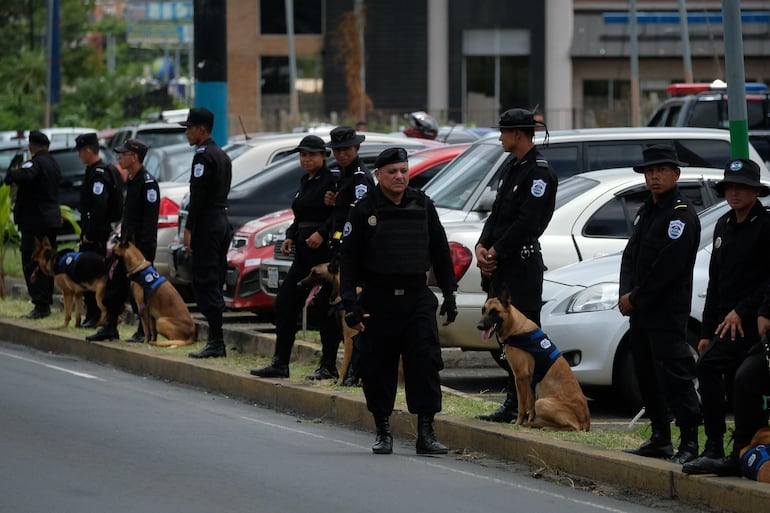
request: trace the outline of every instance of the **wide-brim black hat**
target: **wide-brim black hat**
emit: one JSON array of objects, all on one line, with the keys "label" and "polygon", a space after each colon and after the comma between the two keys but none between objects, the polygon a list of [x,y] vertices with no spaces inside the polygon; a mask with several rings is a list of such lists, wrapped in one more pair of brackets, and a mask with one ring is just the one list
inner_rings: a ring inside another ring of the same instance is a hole
[{"label": "wide-brim black hat", "polygon": [[770,195],[770,187],[764,184],[759,181],[760,173],[759,165],[748,159],[731,159],[725,167],[723,180],[714,185],[719,196],[724,196],[725,185],[731,183],[743,185],[759,189],[759,197],[765,197]]},{"label": "wide-brim black hat", "polygon": [[686,162],[679,161],[675,147],[673,145],[659,144],[646,147],[643,151],[643,157],[644,161],[640,164],[633,166],[634,171],[638,173],[644,173],[647,167],[664,164],[670,164],[676,167],[688,166]]},{"label": "wide-brim black hat", "polygon": [[513,108],[502,113],[499,118],[498,123],[494,128],[503,129],[535,128],[538,126],[544,125],[540,122],[536,122],[534,118],[534,113],[528,110],[519,108]]},{"label": "wide-brim black hat", "polygon": [[351,147],[362,143],[365,139],[365,135],[357,134],[354,128],[349,126],[341,126],[334,129],[330,132],[330,141],[327,145],[330,149]]},{"label": "wide-brim black hat", "polygon": [[213,127],[214,121],[214,114],[206,108],[200,107],[195,108],[191,108],[188,113],[187,119],[179,124],[184,127],[197,126]]}]

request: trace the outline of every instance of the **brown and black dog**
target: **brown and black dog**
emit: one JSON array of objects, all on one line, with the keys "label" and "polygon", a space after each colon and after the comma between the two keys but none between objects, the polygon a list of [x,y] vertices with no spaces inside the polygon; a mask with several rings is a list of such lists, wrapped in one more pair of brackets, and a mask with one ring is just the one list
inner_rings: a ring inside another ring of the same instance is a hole
[{"label": "brown and black dog", "polygon": [[54,278],[54,283],[62,291],[64,306],[64,322],[61,327],[66,328],[71,320],[72,308],[74,299],[76,311],[75,326],[80,328],[83,311],[83,293],[87,291],[94,292],[97,304],[101,312],[97,326],[103,325],[106,314],[106,308],[103,303],[103,299],[107,280],[107,266],[103,257],[97,253],[89,252],[78,252],[68,249],[55,251],[46,236],[42,241],[36,240],[35,248],[33,252],[32,259],[43,273]]},{"label": "brown and black dog", "polygon": [[525,415],[528,427],[562,431],[590,430],[590,417],[587,401],[567,362],[538,326],[510,304],[509,294],[505,289],[500,296],[486,300],[477,328],[483,332],[482,339],[487,340],[494,332],[504,346],[504,355],[514,374],[518,399],[518,425],[524,425]]},{"label": "brown and black dog", "polygon": [[309,306],[324,286],[330,286],[330,299],[333,305],[336,305],[342,329],[344,344],[342,365],[339,371],[338,385],[342,385],[349,369],[353,351],[353,337],[359,332],[348,326],[344,319],[346,312],[341,302],[340,291],[340,270],[338,258],[334,258],[329,262],[321,263],[312,267],[308,275],[300,281],[300,285],[312,288],[304,305]]},{"label": "brown and black dog", "polygon": [[[145,336],[145,342],[155,346],[172,347],[189,345],[195,342],[196,334],[196,326],[183,299],[171,283],[157,273],[138,248],[131,241],[119,241],[113,249],[113,253],[122,259],[131,280],[131,290],[139,311]],[[163,335],[167,340],[157,341],[157,334]]]},{"label": "brown and black dog", "polygon": [[[770,427],[765,427],[758,430],[753,437],[749,445],[741,449],[739,454],[741,459],[742,474],[749,479],[754,479],[759,482],[770,483],[770,464],[766,464],[770,461],[763,457],[770,453]],[[750,469],[750,473],[757,475],[746,475],[747,467]],[[746,458],[747,461],[743,462],[745,454],[751,452]]]}]

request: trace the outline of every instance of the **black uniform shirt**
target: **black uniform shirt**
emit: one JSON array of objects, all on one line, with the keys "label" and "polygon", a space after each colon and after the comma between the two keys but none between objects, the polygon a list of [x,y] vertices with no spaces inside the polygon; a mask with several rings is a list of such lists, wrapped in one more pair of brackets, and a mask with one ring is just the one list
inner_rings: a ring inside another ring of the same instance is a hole
[{"label": "black uniform shirt", "polygon": [[[348,304],[357,300],[356,288],[357,284],[372,281],[379,283],[387,283],[395,288],[416,279],[424,284],[427,276],[373,276],[366,268],[365,262],[374,260],[375,255],[369,254],[371,250],[368,241],[373,235],[376,228],[375,202],[390,202],[377,185],[371,193],[356,203],[350,211],[347,223],[344,228],[341,249],[341,296]],[[433,202],[420,191],[412,188],[407,188],[403,199],[398,207],[403,208],[423,197],[427,218],[427,231],[429,258],[438,285],[445,295],[453,293],[457,287],[445,231],[441,224]]]},{"label": "black uniform shirt", "polygon": [[230,159],[224,151],[216,145],[213,139],[209,138],[196,148],[192,164],[190,183],[190,195],[187,218],[185,227],[191,231],[195,230],[197,224],[205,222],[208,216],[215,211],[226,212],[227,198],[230,189],[232,174],[232,168]]},{"label": "black uniform shirt", "polygon": [[734,309],[741,318],[743,325],[752,324],[755,328],[757,311],[762,299],[762,295],[770,277],[770,215],[762,204],[757,200],[747,219],[740,223],[736,222],[735,215],[732,209],[718,220],[714,230],[712,252],[709,269],[709,281],[703,314],[701,338],[711,338],[719,324],[727,313]]},{"label": "black uniform shirt", "polygon": [[502,165],[506,167],[501,174],[502,182],[498,190],[491,212],[484,225],[478,243],[488,249],[494,246],[498,260],[504,260],[512,256],[518,258],[524,245],[534,243],[545,230],[553,215],[558,179],[553,170],[534,146],[523,158],[517,161],[510,159]]},{"label": "black uniform shirt", "polygon": [[335,186],[338,194],[334,208],[332,217],[330,218],[328,230],[333,236],[336,231],[341,236],[340,232],[346,221],[350,207],[358,200],[362,198],[365,194],[374,188],[374,181],[370,171],[360,158],[356,158],[348,167],[332,170],[333,173],[338,170],[339,176]]},{"label": "black uniform shirt", "polygon": [[157,231],[160,203],[160,196],[158,183],[152,175],[143,167],[133,176],[128,178],[124,208],[124,214],[121,229],[121,237],[132,240],[148,261],[154,261],[157,245]]},{"label": "black uniform shirt", "polygon": [[326,192],[333,189],[335,179],[325,164],[311,180],[309,173],[302,176],[300,183],[300,188],[292,203],[292,209],[294,213],[294,221],[286,231],[286,237],[296,242],[303,241],[314,232],[317,231],[323,236],[325,241],[329,241],[328,224],[333,208],[324,204],[324,196]]},{"label": "black uniform shirt", "polygon": [[33,157],[18,168],[8,170],[5,180],[6,183],[14,183],[18,185],[18,189],[14,207],[14,219],[20,230],[34,229],[42,227],[56,228],[61,226],[61,214],[59,202],[59,183],[61,179],[60,166],[47,150],[40,150]]},{"label": "black uniform shirt", "polygon": [[111,227],[107,213],[108,205],[112,184],[112,172],[101,159],[95,163],[86,167],[85,179],[81,189],[80,206],[82,235],[91,242],[105,242],[111,231]]},{"label": "black uniform shirt", "polygon": [[634,315],[644,326],[685,330],[690,311],[693,279],[693,269],[700,239],[700,222],[694,208],[676,186],[661,196],[656,204],[650,196],[641,206],[635,220],[632,234],[622,255],[620,275],[620,296],[630,292],[630,300],[636,311]]}]

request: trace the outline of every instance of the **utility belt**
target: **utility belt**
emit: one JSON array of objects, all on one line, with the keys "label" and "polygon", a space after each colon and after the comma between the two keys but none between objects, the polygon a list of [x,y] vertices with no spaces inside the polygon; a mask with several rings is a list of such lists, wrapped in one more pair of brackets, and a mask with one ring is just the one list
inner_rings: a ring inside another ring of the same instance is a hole
[{"label": "utility belt", "polygon": [[379,275],[378,276],[370,277],[365,280],[364,289],[377,294],[392,296],[408,296],[417,293],[423,292],[427,287],[426,276],[415,277]]},{"label": "utility belt", "polygon": [[520,259],[525,260],[541,252],[541,247],[539,242],[535,241],[535,242],[523,244],[520,251]]}]

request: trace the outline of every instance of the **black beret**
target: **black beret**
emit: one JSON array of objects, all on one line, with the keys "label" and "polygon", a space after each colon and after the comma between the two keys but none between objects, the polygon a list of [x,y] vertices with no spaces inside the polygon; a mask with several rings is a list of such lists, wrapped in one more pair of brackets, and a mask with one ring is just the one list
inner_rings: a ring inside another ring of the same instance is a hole
[{"label": "black beret", "polygon": [[386,165],[395,163],[408,162],[407,153],[405,149],[400,147],[392,147],[394,148],[389,148],[381,152],[375,160],[374,167],[378,169]]},{"label": "black beret", "polygon": [[37,130],[34,130],[30,132],[28,137],[29,143],[34,144],[40,146],[49,146],[50,142],[49,138],[43,133]]},{"label": "black beret", "polygon": [[199,107],[199,108],[190,108],[186,121],[178,123],[184,127],[204,125],[210,128],[213,127],[214,121],[214,114],[206,108]]},{"label": "black beret", "polygon": [[90,133],[86,133],[80,134],[76,137],[75,141],[75,145],[76,151],[86,147],[99,146],[98,137],[94,131]]},{"label": "black beret", "polygon": [[121,153],[132,152],[138,155],[140,161],[142,161],[148,150],[148,146],[141,141],[137,139],[128,139],[121,145],[115,148],[114,151],[117,153]]}]

